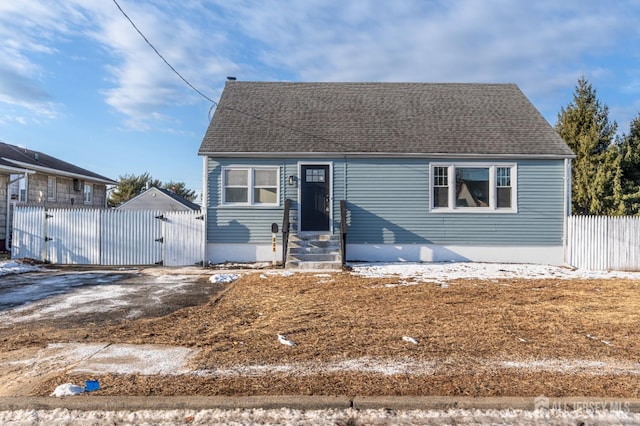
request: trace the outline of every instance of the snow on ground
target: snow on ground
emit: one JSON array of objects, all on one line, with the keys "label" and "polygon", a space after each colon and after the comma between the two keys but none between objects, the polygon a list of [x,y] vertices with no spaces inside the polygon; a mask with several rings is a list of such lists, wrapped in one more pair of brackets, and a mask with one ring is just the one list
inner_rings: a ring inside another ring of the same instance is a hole
[{"label": "snow on ground", "polygon": [[[109,312],[120,308],[132,306],[132,299],[139,295],[144,295],[145,299],[161,303],[163,298],[182,292],[184,287],[191,285],[198,276],[186,275],[169,275],[151,276],[143,282],[116,284],[128,274],[116,272],[75,272],[39,277],[20,284],[0,283],[0,308],[11,308],[0,312],[0,320],[7,324],[37,320],[45,318],[61,318],[71,315],[93,314],[103,312]],[[128,316],[134,318],[138,312],[132,309]]]},{"label": "snow on ground", "polygon": [[[352,359],[330,362],[303,362],[280,364],[240,365],[219,369],[195,370],[192,374],[205,377],[228,376],[256,377],[281,373],[299,376],[346,372],[382,374],[388,376],[395,375],[412,376],[437,374],[451,367],[445,359],[420,360],[407,357],[397,357],[392,359],[369,357]],[[640,364],[635,362],[614,360],[562,359],[545,359],[517,360],[513,361],[501,359],[474,359],[474,368],[478,370],[495,371],[499,369],[508,370],[543,371],[561,373],[579,373],[587,375],[629,375],[640,376]]]},{"label": "snow on ground", "polygon": [[111,344],[89,358],[80,360],[80,362],[72,368],[72,372],[104,374],[108,372],[120,374],[160,375],[169,376],[189,373],[188,362],[199,350],[182,347],[158,345]]},{"label": "snow on ground", "polygon": [[240,276],[237,274],[231,274],[222,273],[218,274],[210,275],[209,282],[217,284],[230,283],[237,280]]},{"label": "snow on ground", "polygon": [[267,279],[270,277],[276,276],[285,277],[289,277],[294,275],[294,272],[290,270],[275,270],[273,271],[267,271],[261,274],[260,277],[262,279]]},{"label": "snow on ground", "polygon": [[0,261],[0,276],[21,273],[37,271],[39,269],[37,266],[31,265],[26,264],[14,261]]},{"label": "snow on ground", "polygon": [[39,375],[44,370],[63,370],[77,373],[161,375],[170,376],[190,373],[191,369],[187,367],[189,361],[199,350],[190,348],[166,345],[145,345],[123,344],[97,343],[86,344],[82,343],[55,343],[41,349],[30,357],[6,362],[6,366],[28,365],[32,367],[28,374]]},{"label": "snow on ground", "polygon": [[588,410],[537,409],[532,411],[515,409],[494,410],[464,409],[432,410],[344,409],[302,410],[282,408],[280,409],[240,409],[226,410],[218,409],[196,410],[183,409],[177,410],[103,411],[88,411],[64,409],[0,411],[0,423],[16,425],[99,424],[158,425],[174,425],[178,424],[201,425],[251,424],[270,425],[334,425],[338,424],[371,425],[406,425],[425,424],[442,425],[446,424],[535,425],[597,424],[602,425],[631,425],[640,423],[640,414],[621,410]]},{"label": "snow on ground", "polygon": [[507,279],[608,279],[616,278],[629,279],[640,279],[640,272],[604,271],[592,271],[547,265],[522,264],[475,263],[471,262],[449,262],[445,263],[374,263],[352,264],[352,273],[359,276],[371,278],[380,278],[397,277],[404,281],[399,284],[411,284],[407,279],[416,282],[431,282],[440,284],[457,279],[477,279],[484,280]]}]

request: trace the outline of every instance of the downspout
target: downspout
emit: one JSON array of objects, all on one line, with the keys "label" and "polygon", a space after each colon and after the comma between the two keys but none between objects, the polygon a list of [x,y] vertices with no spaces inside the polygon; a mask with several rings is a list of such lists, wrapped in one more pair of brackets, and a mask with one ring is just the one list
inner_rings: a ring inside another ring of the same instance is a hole
[{"label": "downspout", "polygon": [[8,179],[6,186],[6,194],[7,198],[6,203],[6,222],[5,227],[6,225],[5,234],[5,250],[10,252],[10,247],[9,243],[10,239],[10,223],[11,225],[10,214],[11,198],[10,189],[10,185],[26,177],[26,172],[19,177],[13,180]]},{"label": "downspout", "polygon": [[208,227],[208,170],[209,158],[206,154],[203,158],[203,174],[202,179],[203,185],[201,201],[201,213],[204,218],[203,223],[204,228],[202,246],[202,265],[206,267],[208,263],[207,254],[207,243],[208,239],[207,235]]},{"label": "downspout", "polygon": [[6,184],[6,218],[5,222],[6,227],[5,232],[5,250],[8,251],[10,250],[9,242],[10,222],[10,190],[9,192],[10,184],[10,176]]},{"label": "downspout", "polygon": [[571,160],[567,158],[564,161],[564,192],[563,215],[563,255],[564,259],[563,260],[565,264],[569,264],[568,236],[568,218],[571,213]]}]

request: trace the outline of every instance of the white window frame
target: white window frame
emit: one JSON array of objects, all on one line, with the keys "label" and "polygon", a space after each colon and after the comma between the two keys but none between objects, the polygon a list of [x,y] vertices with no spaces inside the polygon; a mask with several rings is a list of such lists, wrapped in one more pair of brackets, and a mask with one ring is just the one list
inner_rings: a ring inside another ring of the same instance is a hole
[{"label": "white window frame", "polygon": [[[220,197],[222,206],[242,206],[259,208],[262,207],[280,207],[281,177],[280,167],[276,166],[225,166],[222,168],[221,181],[221,192]],[[248,174],[248,198],[247,202],[226,202],[226,170],[245,170]],[[266,186],[256,186],[254,180],[256,170],[276,171],[276,203],[260,203],[255,201],[254,196],[255,196],[254,192],[256,188],[264,187]]]},{"label": "white window frame", "polygon": [[49,176],[47,179],[47,200],[50,201],[56,201],[57,195],[57,178],[53,176]]},{"label": "white window frame", "polygon": [[[93,190],[94,192],[93,184],[84,182],[83,187],[83,201],[85,205],[89,205],[93,203]],[[89,189],[88,191],[86,190]]]},{"label": "white window frame", "polygon": [[[436,162],[430,164],[429,181],[429,187],[430,211],[434,213],[517,213],[518,209],[517,172],[517,163],[507,162]],[[456,168],[485,168],[489,170],[489,207],[456,207]],[[438,207],[434,206],[434,172],[436,167],[444,167],[448,169],[448,207]],[[510,169],[511,207],[497,208],[497,169],[499,168],[506,168]]]},{"label": "white window frame", "polygon": [[[12,192],[16,187],[17,191],[17,198],[12,200],[16,202],[25,203],[28,201],[28,175],[25,173],[24,175],[16,174],[12,174],[9,178],[10,182],[13,182],[9,186],[9,191]],[[13,193],[10,194],[12,197]]]}]

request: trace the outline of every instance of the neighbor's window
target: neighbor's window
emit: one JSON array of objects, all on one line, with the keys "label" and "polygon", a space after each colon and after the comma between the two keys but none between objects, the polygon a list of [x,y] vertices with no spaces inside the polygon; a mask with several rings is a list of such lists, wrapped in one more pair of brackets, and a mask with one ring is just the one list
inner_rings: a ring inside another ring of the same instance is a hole
[{"label": "neighbor's window", "polygon": [[48,177],[47,182],[47,197],[49,201],[56,201],[57,183],[56,177]]},{"label": "neighbor's window", "polygon": [[223,204],[241,204],[258,206],[265,205],[278,205],[279,185],[279,168],[261,168],[255,167],[237,168],[231,167],[223,169]]},{"label": "neighbor's window", "polygon": [[432,211],[466,212],[493,211],[497,210],[515,212],[515,184],[513,178],[516,166],[512,164],[507,165],[499,164],[437,164],[431,166],[431,175]]},{"label": "neighbor's window", "polygon": [[9,188],[11,200],[21,202],[27,202],[27,181],[28,177],[25,173],[24,175],[19,174],[10,175],[10,184]]},{"label": "neighbor's window", "polygon": [[84,204],[92,204],[93,200],[93,184],[89,184],[85,183],[84,186],[83,197],[84,195]]}]

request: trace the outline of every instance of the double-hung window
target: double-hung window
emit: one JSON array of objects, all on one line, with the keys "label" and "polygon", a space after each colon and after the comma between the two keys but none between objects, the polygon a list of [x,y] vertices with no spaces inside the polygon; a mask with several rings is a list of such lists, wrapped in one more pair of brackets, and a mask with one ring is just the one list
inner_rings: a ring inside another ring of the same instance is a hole
[{"label": "double-hung window", "polygon": [[9,188],[11,200],[22,202],[26,202],[27,200],[28,174],[21,175],[15,174],[10,176],[10,186]]},{"label": "double-hung window", "polygon": [[93,202],[93,184],[84,183],[83,190],[83,196],[84,204],[92,204]]},{"label": "double-hung window", "polygon": [[47,180],[47,197],[48,201],[56,201],[57,186],[57,182],[56,177],[48,177]]},{"label": "double-hung window", "polygon": [[431,193],[431,211],[438,212],[517,212],[516,184],[516,165],[499,163],[453,163],[447,164],[437,163],[431,165],[430,171]]},{"label": "double-hung window", "polygon": [[279,206],[279,168],[275,167],[227,167],[223,169],[222,180],[222,205],[229,205],[270,206]]}]

